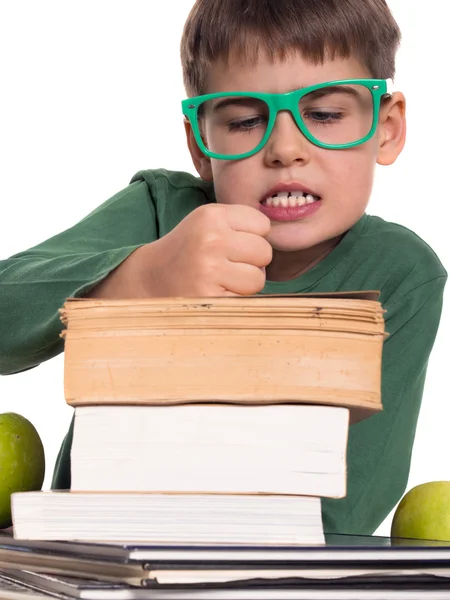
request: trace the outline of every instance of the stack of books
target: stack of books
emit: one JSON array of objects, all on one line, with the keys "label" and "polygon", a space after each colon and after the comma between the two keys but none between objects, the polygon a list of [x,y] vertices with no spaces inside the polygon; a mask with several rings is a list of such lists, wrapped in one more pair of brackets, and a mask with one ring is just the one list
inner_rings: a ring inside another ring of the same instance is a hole
[{"label": "stack of books", "polygon": [[324,543],[321,509],[321,497],[342,498],[346,493],[346,456],[349,425],[381,410],[381,355],[385,333],[383,313],[376,291],[335,294],[194,299],[162,299],[110,301],[70,298],[61,310],[65,343],[65,399],[76,410],[71,458],[71,491],[17,493],[12,496],[14,535],[19,539],[171,544],[290,545]]},{"label": "stack of books", "polygon": [[61,541],[23,541],[14,539],[0,531],[0,598],[22,600],[53,598],[96,600],[382,600],[448,600],[450,596],[450,543],[413,540],[399,540],[368,536],[326,535],[326,545],[285,547],[275,546],[248,547],[236,546],[173,546],[101,544]]}]

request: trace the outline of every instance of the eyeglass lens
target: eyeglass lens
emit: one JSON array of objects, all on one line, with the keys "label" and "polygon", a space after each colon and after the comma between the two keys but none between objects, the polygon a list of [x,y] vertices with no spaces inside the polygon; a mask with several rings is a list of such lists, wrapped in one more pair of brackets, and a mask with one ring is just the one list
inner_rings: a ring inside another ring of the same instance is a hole
[{"label": "eyeglass lens", "polygon": [[[308,132],[321,143],[337,145],[352,143],[361,140],[369,134],[373,120],[373,101],[371,91],[360,84],[350,85],[339,84],[334,86],[321,88],[307,94],[300,99],[298,105],[298,114]],[[265,101],[253,97],[227,96],[205,101],[199,108],[198,114],[200,130],[207,149],[215,153],[227,155],[236,155],[250,152],[258,146],[266,133],[269,120],[269,106]]]}]

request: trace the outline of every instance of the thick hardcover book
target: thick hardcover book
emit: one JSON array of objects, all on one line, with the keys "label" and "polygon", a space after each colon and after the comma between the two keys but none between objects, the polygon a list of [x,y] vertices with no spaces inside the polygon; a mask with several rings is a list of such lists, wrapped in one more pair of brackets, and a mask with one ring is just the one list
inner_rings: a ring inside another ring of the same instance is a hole
[{"label": "thick hardcover book", "polygon": [[61,318],[66,327],[62,335],[65,340],[65,398],[70,405],[153,404],[165,405],[204,402],[223,402],[256,405],[260,404],[297,403],[347,406],[351,411],[351,421],[355,422],[381,410],[381,358],[383,342],[388,334],[384,328],[384,311],[374,292],[348,292],[339,294],[240,297],[226,298],[185,298],[125,300],[68,299],[61,310]]}]

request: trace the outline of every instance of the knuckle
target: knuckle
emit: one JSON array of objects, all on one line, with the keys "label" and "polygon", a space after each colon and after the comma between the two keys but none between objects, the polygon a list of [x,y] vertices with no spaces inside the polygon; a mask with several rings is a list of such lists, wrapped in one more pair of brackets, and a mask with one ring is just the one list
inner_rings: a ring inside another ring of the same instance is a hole
[{"label": "knuckle", "polygon": [[273,249],[271,245],[267,240],[263,240],[264,243],[261,250],[261,256],[264,263],[266,267],[272,260],[273,256]]},{"label": "knuckle", "polygon": [[249,281],[250,293],[254,293],[262,290],[265,284],[266,278],[265,273],[259,268],[254,268],[250,278],[249,276]]},{"label": "knuckle", "polygon": [[269,218],[265,215],[263,213],[259,212],[259,214],[261,218],[261,225],[262,233],[263,235],[267,235],[270,231],[271,226],[271,222]]},{"label": "knuckle", "polygon": [[205,238],[210,239],[214,239],[218,237],[218,232],[223,229],[223,221],[221,207],[214,205],[205,205],[195,210],[197,211],[195,222],[195,227],[198,233],[199,233]]},{"label": "knuckle", "polygon": [[212,204],[206,204],[198,208],[197,210],[200,217],[208,222],[218,222],[219,218],[223,211],[223,206],[219,204],[215,204],[211,203]]},{"label": "knuckle", "polygon": [[255,260],[257,260],[258,266],[267,266],[272,260],[273,255],[273,251],[272,247],[268,241],[261,237],[258,239],[258,243],[254,245],[253,249],[254,249]]},{"label": "knuckle", "polygon": [[197,269],[197,275],[199,284],[209,288],[211,283],[216,281],[220,270],[220,265],[218,260],[214,257],[210,255],[203,255]]},{"label": "knuckle", "polygon": [[256,282],[258,286],[258,291],[259,291],[264,287],[266,280],[266,275],[264,271],[260,269],[258,269],[257,277],[257,281]]},{"label": "knuckle", "polygon": [[222,243],[222,239],[217,230],[208,228],[202,231],[199,241],[199,245],[201,253],[214,253],[221,247]]}]

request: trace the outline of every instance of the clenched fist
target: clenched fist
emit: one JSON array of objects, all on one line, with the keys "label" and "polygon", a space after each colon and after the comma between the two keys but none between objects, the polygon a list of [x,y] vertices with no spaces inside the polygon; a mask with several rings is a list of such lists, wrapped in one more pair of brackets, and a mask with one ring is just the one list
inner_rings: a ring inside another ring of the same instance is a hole
[{"label": "clenched fist", "polygon": [[265,268],[272,261],[272,247],[265,238],[270,231],[270,220],[257,209],[241,205],[209,204],[196,209],[187,216],[168,234],[156,241],[139,248],[108,277],[92,291],[91,296],[108,298],[141,297],[187,297],[249,295],[260,292],[265,285]]}]

